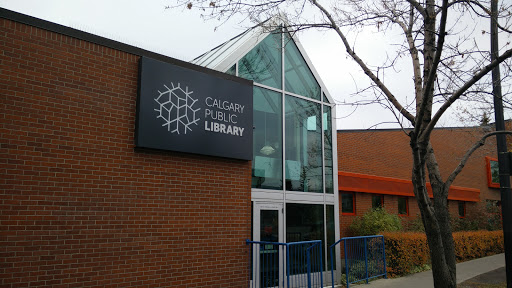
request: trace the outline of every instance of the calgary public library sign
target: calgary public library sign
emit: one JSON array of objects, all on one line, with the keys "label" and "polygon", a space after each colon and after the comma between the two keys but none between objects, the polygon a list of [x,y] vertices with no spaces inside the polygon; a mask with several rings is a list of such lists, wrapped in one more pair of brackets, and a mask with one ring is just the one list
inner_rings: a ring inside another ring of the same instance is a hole
[{"label": "calgary public library sign", "polygon": [[149,148],[182,152],[246,160],[252,160],[253,130],[253,90],[252,81],[221,73],[217,73],[201,67],[193,65],[197,70],[180,66],[146,57],[142,57],[139,66],[139,85],[137,103],[137,111],[135,143],[137,147]]}]

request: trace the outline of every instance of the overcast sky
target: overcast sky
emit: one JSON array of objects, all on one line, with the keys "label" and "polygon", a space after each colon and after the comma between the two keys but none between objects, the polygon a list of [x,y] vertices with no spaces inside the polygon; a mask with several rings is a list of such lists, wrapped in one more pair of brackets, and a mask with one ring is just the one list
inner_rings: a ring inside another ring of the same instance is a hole
[{"label": "overcast sky", "polygon": [[[108,0],[0,0],[1,7],[77,29],[129,44],[175,58],[188,61],[215,47],[242,32],[252,24],[238,19],[233,19],[223,24],[213,21],[204,22],[196,12],[185,9],[163,9],[172,1],[166,0]],[[353,61],[349,60],[339,38],[332,32],[310,30],[297,35],[300,41],[331,95],[339,102],[354,101],[350,94],[354,92],[357,85],[360,89],[368,81]],[[374,105],[360,107],[353,113],[353,108],[340,104],[337,109],[337,129],[368,129],[381,122],[397,122],[391,112]],[[396,38],[393,31],[386,34],[370,31],[357,37],[356,51],[362,58],[377,61],[385,57],[385,51],[380,51],[375,47],[379,43],[389,43],[390,39]],[[440,126],[460,126],[453,116],[448,115],[441,121]],[[381,124],[375,128],[399,128],[396,124]],[[401,86],[411,86],[411,83],[396,83],[391,88],[401,89]],[[401,73],[410,73],[406,64]]]}]

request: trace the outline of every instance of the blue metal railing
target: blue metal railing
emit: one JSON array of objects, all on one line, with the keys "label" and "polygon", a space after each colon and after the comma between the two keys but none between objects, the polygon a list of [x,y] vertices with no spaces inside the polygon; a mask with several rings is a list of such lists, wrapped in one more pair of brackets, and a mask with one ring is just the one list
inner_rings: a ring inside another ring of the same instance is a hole
[{"label": "blue metal railing", "polygon": [[346,282],[348,288],[350,284],[362,281],[366,281],[367,284],[370,279],[382,276],[387,277],[385,255],[385,249],[384,238],[381,234],[374,236],[348,237],[338,240],[337,242],[330,246],[331,268],[332,286],[334,288],[334,252],[335,246],[342,242],[344,251]]},{"label": "blue metal railing", "polygon": [[286,243],[246,240],[246,244],[251,246],[251,264],[249,269],[250,283],[250,287],[256,288],[265,287],[323,287],[323,252],[321,240]]}]

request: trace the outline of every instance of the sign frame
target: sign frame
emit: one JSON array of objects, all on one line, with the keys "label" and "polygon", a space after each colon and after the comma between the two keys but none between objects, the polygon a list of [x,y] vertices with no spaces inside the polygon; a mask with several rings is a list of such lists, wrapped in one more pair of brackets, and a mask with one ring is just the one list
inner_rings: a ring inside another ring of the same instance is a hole
[{"label": "sign frame", "polygon": [[252,160],[253,132],[253,82],[234,76],[191,64],[186,67],[142,56],[139,62],[139,71],[135,134],[135,146],[138,147],[205,155],[244,160]]}]

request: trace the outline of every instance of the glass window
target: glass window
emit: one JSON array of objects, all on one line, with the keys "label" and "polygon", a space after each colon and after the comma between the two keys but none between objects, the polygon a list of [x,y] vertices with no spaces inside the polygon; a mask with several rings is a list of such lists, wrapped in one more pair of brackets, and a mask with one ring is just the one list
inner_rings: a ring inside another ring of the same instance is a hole
[{"label": "glass window", "polygon": [[[304,204],[288,203],[286,206],[286,243],[295,242],[317,240],[322,240],[322,243],[326,243],[325,234],[324,205],[320,204]],[[302,257],[294,256],[296,249],[290,249],[290,270],[292,274],[297,273],[293,271],[305,271],[298,267],[305,267],[307,260]],[[317,272],[321,268],[314,264],[311,268]]]},{"label": "glass window", "polygon": [[325,244],[324,233],[324,209],[322,204],[304,204],[288,203],[286,206],[286,242],[294,242],[316,240],[322,240]]},{"label": "glass window", "polygon": [[282,173],[282,107],[281,94],[276,92],[261,88],[255,86],[253,96],[253,151],[252,188],[258,188],[275,189],[279,190],[283,188]]},{"label": "glass window", "polygon": [[464,201],[458,201],[458,210],[459,218],[464,218],[466,213],[466,206]]},{"label": "glass window", "polygon": [[[326,205],[327,235],[327,247],[331,247],[335,242],[336,241],[335,236],[335,220],[334,205]],[[331,270],[331,262],[330,251],[328,250],[329,255],[328,256],[328,270]],[[336,268],[336,261],[334,261],[334,271]]]},{"label": "glass window", "polygon": [[225,74],[236,75],[236,64],[232,65],[234,66],[230,66],[232,67],[228,69],[229,70],[225,72],[227,73]]},{"label": "glass window", "polygon": [[293,93],[317,100],[321,100],[321,91],[319,85],[293,40],[291,39],[290,35],[286,33],[285,36],[285,90]]},{"label": "glass window", "polygon": [[372,208],[375,209],[379,208],[383,208],[383,196],[381,195],[373,195],[372,198]]},{"label": "glass window", "polygon": [[279,211],[275,210],[261,210],[260,223],[260,241],[277,242],[279,241],[278,235],[279,231],[278,222],[278,215]]},{"label": "glass window", "polygon": [[408,215],[408,198],[406,197],[398,197],[398,214],[401,215]]},{"label": "glass window", "polygon": [[486,157],[487,166],[487,170],[488,186],[494,188],[500,188],[499,169],[499,163],[497,159],[496,158]]},{"label": "glass window", "polygon": [[[265,279],[274,286],[279,283],[279,249],[278,245],[268,244],[260,245],[260,253],[262,254],[260,262],[260,271],[266,271],[264,278],[260,276],[260,279]],[[261,210],[260,223],[260,241],[273,242],[278,242],[279,236],[278,216],[279,212],[276,210]],[[253,265],[253,261],[251,261],[251,265]]]},{"label": "glass window", "polygon": [[239,65],[238,72],[240,77],[252,80],[258,83],[279,89],[282,89],[282,53],[281,49],[282,45],[281,40],[281,32],[270,34],[239,61]]},{"label": "glass window", "polygon": [[323,99],[324,103],[330,103],[328,99],[324,93],[323,95]]},{"label": "glass window", "polygon": [[494,161],[492,160],[490,161],[491,173],[491,178],[493,183],[499,183],[499,168],[498,161]]},{"label": "glass window", "polygon": [[287,95],[285,105],[285,127],[286,161],[285,165],[286,185],[286,189],[292,191],[297,191],[323,193],[323,189],[322,144],[321,129],[320,104],[315,103]]},{"label": "glass window", "polygon": [[333,161],[332,140],[331,111],[331,107],[324,105],[323,107],[324,111],[323,116],[324,141],[325,173],[325,192],[329,194],[334,194],[333,179]]},{"label": "glass window", "polygon": [[343,193],[341,194],[342,200],[342,214],[355,214],[355,200],[354,193]]}]

